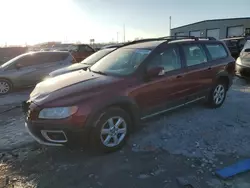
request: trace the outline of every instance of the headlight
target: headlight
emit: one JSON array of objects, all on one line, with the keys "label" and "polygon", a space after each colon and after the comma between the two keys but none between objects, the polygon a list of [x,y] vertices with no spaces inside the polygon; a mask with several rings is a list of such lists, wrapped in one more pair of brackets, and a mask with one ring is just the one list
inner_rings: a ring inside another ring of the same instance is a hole
[{"label": "headlight", "polygon": [[236,61],[236,64],[241,64],[241,58],[239,56]]},{"label": "headlight", "polygon": [[75,113],[79,109],[75,106],[71,106],[73,107],[64,107],[48,108],[42,109],[39,114],[39,118],[44,119],[61,119],[66,118],[70,116]]}]

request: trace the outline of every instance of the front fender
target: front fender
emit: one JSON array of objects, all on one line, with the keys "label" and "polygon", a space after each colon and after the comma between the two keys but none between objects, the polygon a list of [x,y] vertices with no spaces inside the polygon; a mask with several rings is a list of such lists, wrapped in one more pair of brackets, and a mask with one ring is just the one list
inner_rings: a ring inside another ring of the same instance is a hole
[{"label": "front fender", "polygon": [[136,126],[139,123],[140,119],[140,111],[138,106],[134,100],[126,96],[116,96],[118,97],[113,97],[111,100],[100,103],[93,108],[91,112],[91,113],[87,119],[86,124],[86,126],[96,126],[93,124],[100,114],[101,113],[102,113],[108,108],[114,106],[124,108],[122,107],[126,106],[126,109],[130,111],[126,112],[131,116],[133,122]]}]

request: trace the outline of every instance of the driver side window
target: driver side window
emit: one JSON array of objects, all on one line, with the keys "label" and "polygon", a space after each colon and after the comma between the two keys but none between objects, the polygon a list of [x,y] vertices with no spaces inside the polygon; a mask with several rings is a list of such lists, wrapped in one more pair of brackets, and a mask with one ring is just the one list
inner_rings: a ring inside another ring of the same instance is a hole
[{"label": "driver side window", "polygon": [[164,68],[165,72],[167,72],[179,69],[181,68],[181,63],[180,56],[178,51],[179,50],[174,47],[171,47],[161,52],[156,54],[155,56],[149,64],[150,69],[151,68],[159,66]]},{"label": "driver side window", "polygon": [[30,66],[35,65],[36,60],[35,62],[35,56],[28,55],[26,56],[25,56],[16,62],[16,66],[17,64],[20,65],[20,68],[26,67]]}]

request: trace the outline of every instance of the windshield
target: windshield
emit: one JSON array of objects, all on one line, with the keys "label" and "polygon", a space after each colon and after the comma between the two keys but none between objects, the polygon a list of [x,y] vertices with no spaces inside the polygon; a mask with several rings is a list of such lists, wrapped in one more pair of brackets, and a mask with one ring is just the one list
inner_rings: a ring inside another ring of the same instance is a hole
[{"label": "windshield", "polygon": [[97,72],[101,72],[106,74],[119,75],[128,75],[134,72],[144,59],[150,54],[151,50],[145,49],[131,49],[121,48],[111,53],[100,60],[95,64],[91,67],[91,71]]},{"label": "windshield", "polygon": [[108,49],[104,49],[97,52],[91,55],[85,59],[81,62],[79,62],[85,64],[89,65],[93,65],[94,64],[99,60],[112,51],[116,49],[114,48],[110,48]]},{"label": "windshield", "polygon": [[21,55],[20,55],[8,61],[0,66],[0,67],[5,68],[9,66],[15,62],[17,60],[26,55],[27,54],[23,54]]},{"label": "windshield", "polygon": [[243,48],[243,50],[248,49],[250,49],[250,40],[247,40]]}]

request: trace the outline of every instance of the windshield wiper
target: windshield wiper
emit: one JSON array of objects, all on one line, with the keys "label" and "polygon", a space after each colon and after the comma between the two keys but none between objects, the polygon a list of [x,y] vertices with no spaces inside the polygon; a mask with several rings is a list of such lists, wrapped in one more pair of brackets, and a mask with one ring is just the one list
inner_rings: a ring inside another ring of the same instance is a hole
[{"label": "windshield wiper", "polygon": [[99,71],[95,71],[91,70],[90,66],[89,68],[87,69],[91,72],[103,75],[108,75],[106,73]]}]

